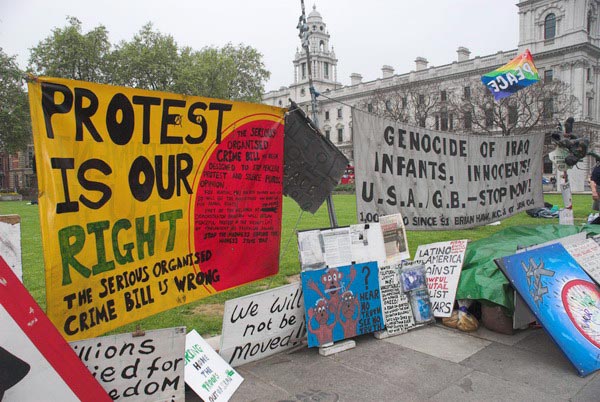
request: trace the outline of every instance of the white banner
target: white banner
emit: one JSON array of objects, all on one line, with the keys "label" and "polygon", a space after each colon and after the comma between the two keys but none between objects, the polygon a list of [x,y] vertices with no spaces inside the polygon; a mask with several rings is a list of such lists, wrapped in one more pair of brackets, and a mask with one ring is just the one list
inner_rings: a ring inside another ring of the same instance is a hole
[{"label": "white banner", "polygon": [[378,221],[379,216],[401,212],[407,230],[449,230],[475,227],[503,219],[525,210],[543,206],[542,181],[542,160],[543,134],[533,134],[518,136],[507,136],[472,135],[435,131],[384,119],[353,109],[354,154],[356,178],[357,212],[359,222]]}]

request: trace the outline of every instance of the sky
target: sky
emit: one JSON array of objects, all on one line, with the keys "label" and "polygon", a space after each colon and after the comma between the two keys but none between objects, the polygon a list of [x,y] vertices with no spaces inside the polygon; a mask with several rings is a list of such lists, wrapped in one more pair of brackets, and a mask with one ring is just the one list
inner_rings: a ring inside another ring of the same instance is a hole
[{"label": "sky", "polygon": [[[53,28],[66,26],[66,16],[76,16],[82,23],[84,33],[102,24],[108,29],[110,42],[115,44],[123,40],[130,41],[146,22],[152,22],[161,33],[172,35],[179,46],[189,46],[198,50],[206,46],[222,46],[228,43],[249,45],[261,52],[266,69],[272,73],[264,88],[268,91],[293,83],[293,58],[300,43],[296,26],[301,12],[301,0],[162,0],[0,0],[0,46],[7,55],[16,56],[20,67],[25,68],[28,64],[29,50],[51,34]],[[471,52],[471,57],[487,55],[518,48],[518,0],[433,0],[421,1],[399,0],[305,0],[306,14],[311,13],[314,4],[327,26],[338,61],[338,81],[345,85],[350,83],[350,73],[360,73],[365,81],[370,81],[381,77],[381,66],[391,65],[398,75],[415,69],[414,58],[425,57],[431,66],[447,65],[457,59],[456,51],[459,46],[467,47]]]}]

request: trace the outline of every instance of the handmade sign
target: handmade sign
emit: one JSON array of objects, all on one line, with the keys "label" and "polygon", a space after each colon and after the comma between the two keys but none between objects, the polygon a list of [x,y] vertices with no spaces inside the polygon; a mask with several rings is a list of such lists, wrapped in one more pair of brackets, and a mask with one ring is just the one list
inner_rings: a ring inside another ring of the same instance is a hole
[{"label": "handmade sign", "polygon": [[398,265],[387,265],[379,267],[379,273],[380,291],[385,327],[389,335],[394,335],[404,333],[415,325],[412,310],[407,296],[402,290],[400,283]]},{"label": "handmade sign", "polygon": [[357,216],[360,222],[377,222],[381,216],[401,212],[405,226],[408,230],[451,230],[475,227],[503,219],[525,210],[543,206],[542,177],[543,133],[505,137],[439,132],[384,119],[353,108],[353,122],[356,182]]},{"label": "handmade sign", "polygon": [[319,131],[305,114],[294,102],[292,106],[286,115],[285,120],[284,172],[283,188],[284,194],[295,200],[301,208],[314,214],[339,182],[349,162],[342,152],[325,137]]},{"label": "handmade sign", "polygon": [[301,343],[306,336],[306,327],[304,317],[304,307],[302,289],[299,282],[239,298],[226,301],[224,310],[220,349],[219,353],[222,358],[234,367],[266,357],[293,347]]},{"label": "handmade sign", "polygon": [[321,268],[326,266],[333,267],[348,265],[352,263],[362,263],[372,261],[383,263],[386,257],[383,235],[379,223],[361,224],[327,229],[298,232],[298,245],[302,270]]},{"label": "handmade sign", "polygon": [[241,375],[225,362],[194,329],[186,337],[185,360],[185,381],[194,392],[204,401],[228,401],[243,381]]},{"label": "handmade sign", "polygon": [[0,215],[0,257],[2,257],[20,280],[22,282],[22,267],[21,244],[21,232],[20,215]]},{"label": "handmade sign", "polygon": [[397,263],[401,262],[402,260],[410,258],[410,253],[408,246],[402,215],[398,213],[399,214],[387,215],[379,217],[379,221],[383,235],[386,257],[386,264]]},{"label": "handmade sign", "polygon": [[48,315],[64,336],[71,340],[92,337],[130,322],[275,273],[278,269],[282,199],[283,109],[266,106],[50,78],[40,78],[28,84],[40,194],[39,202],[46,275]]},{"label": "handmade sign", "polygon": [[498,265],[509,279],[511,283],[523,298],[531,310],[566,356],[573,364],[581,376],[585,376],[600,368],[600,295],[600,288],[594,283],[561,244],[555,244],[502,258]]},{"label": "handmade sign", "polygon": [[519,55],[503,66],[493,71],[486,74],[481,77],[482,82],[487,86],[494,96],[495,100],[499,100],[509,96],[518,91],[539,81],[539,76],[531,55],[528,49],[525,52]]},{"label": "handmade sign", "polygon": [[1,256],[0,258],[0,399],[8,401],[83,401],[87,400],[100,401],[111,401],[108,395],[79,359],[40,308]]},{"label": "handmade sign", "polygon": [[304,292],[304,300],[308,342],[309,347],[319,346],[355,336],[380,330],[384,327],[381,305],[377,262],[359,264],[305,271],[301,272],[302,287]]},{"label": "handmade sign", "polygon": [[424,264],[426,268],[427,281],[427,285],[432,305],[433,313],[434,317],[450,317],[454,306],[454,302],[468,240],[455,240],[453,241],[442,242],[418,246],[416,251],[414,261]]},{"label": "handmade sign", "polygon": [[142,336],[129,333],[89,339],[69,343],[72,349],[95,377],[113,400],[128,401],[185,401],[184,365],[185,341],[185,327],[179,327],[150,331],[146,331]]},{"label": "handmade sign", "polygon": [[590,277],[598,284],[600,284],[600,246],[594,239],[587,239],[579,243],[571,243],[564,245],[565,248]]}]

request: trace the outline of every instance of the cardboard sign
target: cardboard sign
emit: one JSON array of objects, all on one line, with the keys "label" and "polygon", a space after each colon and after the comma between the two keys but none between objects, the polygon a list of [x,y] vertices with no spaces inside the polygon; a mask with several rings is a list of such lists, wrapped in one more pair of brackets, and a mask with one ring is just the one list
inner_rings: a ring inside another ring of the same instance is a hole
[{"label": "cardboard sign", "polygon": [[333,267],[348,265],[352,263],[363,263],[373,261],[383,263],[386,258],[386,254],[383,235],[379,223],[361,224],[327,229],[298,232],[298,245],[302,270],[322,268],[326,266]]},{"label": "cardboard sign", "polygon": [[102,401],[112,401],[68,345],[3,259],[0,256],[0,370],[2,374],[0,381],[0,399],[8,401],[81,401],[85,400]]},{"label": "cardboard sign", "polygon": [[587,239],[579,243],[571,243],[564,245],[565,248],[590,277],[598,284],[600,284],[600,246],[594,239]]},{"label": "cardboard sign", "polygon": [[134,336],[130,333],[89,339],[69,343],[73,350],[106,391],[113,400],[128,401],[185,401],[184,365],[185,337],[185,327],[172,328],[150,331],[141,336]]},{"label": "cardboard sign", "polygon": [[283,109],[267,106],[49,78],[40,78],[28,84],[40,194],[39,203],[46,274],[48,315],[65,337],[74,340],[92,337],[135,320],[277,273],[279,255],[282,197]]},{"label": "cardboard sign", "polygon": [[408,246],[405,229],[401,214],[395,214],[382,216],[381,215],[379,223],[381,227],[384,242],[386,257],[386,264],[398,263],[405,259],[410,258],[410,252]]},{"label": "cardboard sign", "polygon": [[359,222],[378,222],[381,215],[388,215],[401,212],[407,230],[453,230],[481,226],[506,218],[525,210],[543,206],[542,177],[543,133],[504,137],[435,131],[381,118],[353,108],[353,122],[356,181],[357,215]]},{"label": "cardboard sign", "polygon": [[20,216],[16,215],[0,215],[0,257],[4,258],[5,261],[22,283],[22,266],[21,243],[21,233]]},{"label": "cardboard sign", "polygon": [[281,351],[289,349],[301,343],[306,336],[306,329],[304,317],[304,307],[302,290],[299,282],[243,297],[226,301],[225,305],[219,355],[234,367],[272,355]]},{"label": "cardboard sign", "polygon": [[452,241],[442,242],[418,246],[414,260],[425,265],[427,278],[427,285],[431,301],[433,313],[434,317],[450,317],[452,313],[456,293],[468,240],[456,240]]},{"label": "cardboard sign", "polygon": [[197,332],[194,330],[186,335],[185,364],[185,381],[192,389],[197,394],[205,401],[225,401],[229,400],[235,391],[243,382],[243,378],[221,358]]},{"label": "cardboard sign", "polygon": [[366,263],[301,272],[302,287],[304,292],[304,300],[308,342],[309,347],[319,346],[340,340],[383,329],[384,325],[381,305],[377,262]]},{"label": "cardboard sign", "polygon": [[581,377],[600,369],[600,297],[600,288],[593,282],[561,244],[555,244],[503,258],[498,265],[525,301],[533,313],[559,347],[576,368]]},{"label": "cardboard sign", "polygon": [[415,325],[413,314],[408,298],[401,288],[398,267],[397,265],[386,265],[379,268],[379,274],[381,301],[382,302],[385,327],[389,335],[394,335],[404,333]]},{"label": "cardboard sign", "polygon": [[528,49],[525,52],[519,55],[503,66],[482,76],[481,79],[494,96],[495,100],[499,100],[509,96],[518,91],[539,81],[539,77],[538,72],[533,62],[533,59]]}]

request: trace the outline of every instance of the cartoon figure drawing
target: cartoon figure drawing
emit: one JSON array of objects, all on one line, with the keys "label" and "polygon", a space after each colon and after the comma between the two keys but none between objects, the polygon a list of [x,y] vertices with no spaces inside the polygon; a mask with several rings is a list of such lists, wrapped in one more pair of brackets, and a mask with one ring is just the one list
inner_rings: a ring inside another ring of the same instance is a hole
[{"label": "cartoon figure drawing", "polygon": [[357,335],[357,323],[360,316],[360,304],[358,300],[350,290],[342,292],[339,312],[337,318],[343,329],[344,333],[344,338],[351,338]]},{"label": "cartoon figure drawing", "polygon": [[323,283],[325,290],[325,295],[315,282],[311,280],[308,283],[309,288],[317,293],[322,298],[328,301],[329,308],[331,313],[337,314],[339,310],[339,306],[341,298],[341,294],[344,289],[349,289],[356,275],[356,271],[354,267],[352,267],[349,277],[349,281],[343,288],[342,283],[343,273],[336,268],[328,268],[321,277],[321,282]]},{"label": "cartoon figure drawing", "polygon": [[[322,345],[333,342],[333,329],[336,323],[335,319],[332,324],[327,324],[330,316],[328,302],[323,299],[319,299],[314,307],[308,310],[309,319],[307,323],[307,327],[310,333],[316,336],[318,344]],[[318,327],[313,326],[313,318],[316,316]]]}]

